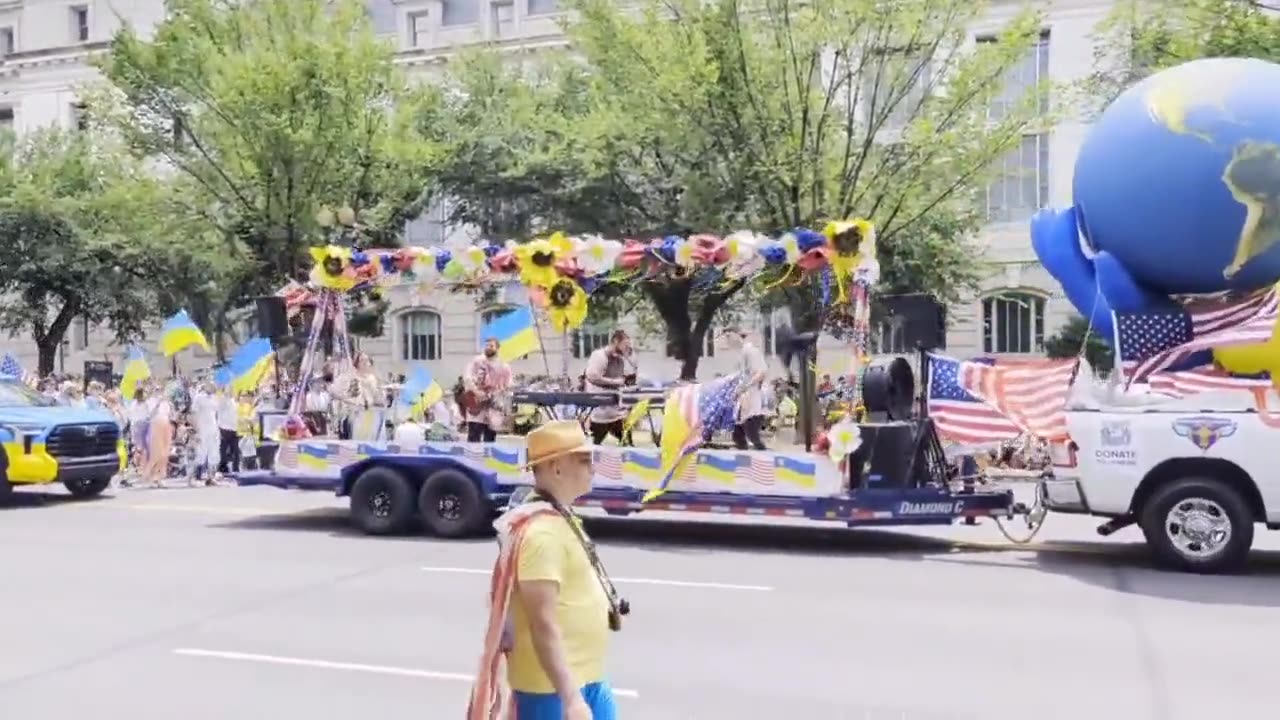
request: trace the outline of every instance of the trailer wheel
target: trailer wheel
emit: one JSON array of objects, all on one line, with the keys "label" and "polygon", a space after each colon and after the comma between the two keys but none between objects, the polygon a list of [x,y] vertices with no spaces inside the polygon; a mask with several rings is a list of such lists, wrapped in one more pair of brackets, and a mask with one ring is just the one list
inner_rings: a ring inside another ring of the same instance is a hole
[{"label": "trailer wheel", "polygon": [[1140,524],[1157,563],[1162,567],[1196,573],[1209,574],[1237,571],[1246,564],[1254,535],[1253,515],[1247,502],[1235,488],[1221,481],[1209,478],[1186,478],[1169,483],[1155,492],[1142,508]]},{"label": "trailer wheel", "polygon": [[390,535],[404,533],[412,527],[415,517],[414,493],[411,484],[399,471],[390,468],[374,466],[362,472],[356,480],[351,491],[351,514],[354,524],[363,532],[370,535]]},{"label": "trailer wheel", "polygon": [[109,487],[112,477],[108,475],[64,481],[64,485],[71,495],[79,499],[84,499],[97,497]]},{"label": "trailer wheel", "polygon": [[418,508],[426,528],[434,535],[447,538],[462,537],[479,531],[485,527],[493,513],[490,503],[486,500],[474,481],[463,472],[452,469],[441,469],[429,476],[423,484],[418,496]]}]

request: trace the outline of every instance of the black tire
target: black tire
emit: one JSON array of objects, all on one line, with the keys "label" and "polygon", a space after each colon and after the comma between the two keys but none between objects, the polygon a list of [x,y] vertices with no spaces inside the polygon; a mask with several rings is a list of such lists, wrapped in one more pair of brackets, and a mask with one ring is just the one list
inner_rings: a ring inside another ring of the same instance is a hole
[{"label": "black tire", "polygon": [[86,499],[99,496],[110,486],[111,476],[100,476],[89,478],[82,478],[64,481],[64,485],[71,495],[79,499]]},{"label": "black tire", "polygon": [[424,524],[430,533],[445,538],[456,538],[463,537],[482,531],[492,519],[492,508],[473,480],[464,473],[454,469],[441,469],[429,476],[423,484],[418,497],[418,509]]},{"label": "black tire", "polygon": [[[1141,511],[1140,524],[1157,564],[1164,568],[1203,574],[1237,572],[1246,565],[1254,534],[1254,519],[1250,507],[1241,494],[1229,484],[1210,478],[1185,478],[1167,484],[1157,490],[1147,501]],[[1216,549],[1208,548],[1194,539],[1171,514],[1179,507],[1199,513],[1202,519],[1218,520],[1228,535]],[[1187,544],[1187,548],[1180,547],[1171,536],[1190,538],[1178,541]]]},{"label": "black tire", "polygon": [[403,534],[413,527],[416,513],[414,489],[408,479],[400,472],[391,468],[375,466],[363,471],[355,481],[350,494],[351,502],[351,516],[355,525],[364,533],[377,536]]}]

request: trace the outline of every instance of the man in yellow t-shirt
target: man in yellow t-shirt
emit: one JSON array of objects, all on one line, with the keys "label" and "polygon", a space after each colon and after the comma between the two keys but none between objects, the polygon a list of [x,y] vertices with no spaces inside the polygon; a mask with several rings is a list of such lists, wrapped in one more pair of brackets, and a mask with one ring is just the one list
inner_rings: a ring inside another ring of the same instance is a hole
[{"label": "man in yellow t-shirt", "polygon": [[508,660],[508,676],[519,720],[616,720],[616,707],[605,674],[605,657],[609,633],[610,597],[586,547],[587,540],[579,520],[568,511],[574,501],[589,491],[592,477],[592,449],[576,421],[554,421],[529,433],[528,463],[534,475],[535,491],[532,501],[552,502],[562,511],[535,516],[523,531],[516,557],[516,586],[511,605],[513,643]]}]

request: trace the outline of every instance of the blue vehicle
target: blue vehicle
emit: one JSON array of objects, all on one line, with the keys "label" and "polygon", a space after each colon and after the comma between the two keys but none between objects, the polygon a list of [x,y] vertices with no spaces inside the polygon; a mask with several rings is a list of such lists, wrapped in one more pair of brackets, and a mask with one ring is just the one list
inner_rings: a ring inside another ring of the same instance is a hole
[{"label": "blue vehicle", "polygon": [[76,497],[92,497],[101,494],[125,465],[126,452],[119,427],[114,417],[104,410],[79,409],[62,406],[13,378],[0,378],[0,444],[3,448],[3,473],[0,477],[0,497],[7,495],[13,488],[61,483]]}]

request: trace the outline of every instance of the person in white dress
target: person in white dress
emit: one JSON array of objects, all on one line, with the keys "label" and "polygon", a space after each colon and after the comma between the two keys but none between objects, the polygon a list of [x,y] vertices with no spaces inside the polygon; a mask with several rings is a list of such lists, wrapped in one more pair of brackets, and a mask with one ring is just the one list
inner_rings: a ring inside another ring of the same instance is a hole
[{"label": "person in white dress", "polygon": [[212,382],[205,381],[194,391],[191,402],[191,420],[194,427],[196,444],[195,465],[195,479],[212,485],[220,479],[219,471],[221,449],[221,437],[218,419],[219,398]]},{"label": "person in white dress", "polygon": [[738,371],[742,379],[738,391],[736,419],[733,435],[735,447],[741,450],[751,447],[757,450],[767,450],[760,435],[767,412],[764,401],[764,385],[767,378],[768,365],[763,353],[750,339],[750,335],[737,327],[726,330],[725,338],[730,349],[739,351]]},{"label": "person in white dress", "polygon": [[335,414],[342,414],[349,424],[349,440],[376,441],[384,437],[384,429],[386,397],[369,356],[360,352],[356,357],[352,368],[335,379],[331,392],[335,407]]}]

